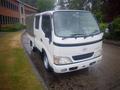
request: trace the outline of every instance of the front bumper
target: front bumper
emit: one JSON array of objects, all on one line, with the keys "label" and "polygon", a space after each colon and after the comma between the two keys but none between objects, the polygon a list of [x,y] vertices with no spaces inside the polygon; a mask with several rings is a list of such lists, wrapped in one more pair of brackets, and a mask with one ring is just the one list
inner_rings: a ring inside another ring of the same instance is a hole
[{"label": "front bumper", "polygon": [[95,63],[96,63],[101,60],[102,60],[102,56],[100,56],[98,57],[87,61],[74,63],[73,64],[61,65],[53,65],[53,69],[55,73],[63,73],[70,72],[78,70],[89,67],[90,66]]}]

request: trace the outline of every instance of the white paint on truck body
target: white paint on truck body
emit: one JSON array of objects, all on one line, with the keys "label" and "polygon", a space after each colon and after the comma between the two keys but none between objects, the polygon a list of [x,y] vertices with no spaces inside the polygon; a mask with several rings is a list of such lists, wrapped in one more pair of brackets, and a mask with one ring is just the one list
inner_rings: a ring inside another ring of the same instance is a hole
[{"label": "white paint on truck body", "polygon": [[[101,33],[97,33],[99,34],[92,35],[85,37],[70,37],[66,38],[57,36],[55,33],[55,23],[53,15],[56,12],[67,12],[71,11],[74,12],[78,12],[81,10],[61,10],[59,11],[49,11],[41,13],[35,15],[34,20],[33,31],[34,29],[34,41],[33,38],[31,38],[29,39],[33,42],[34,47],[37,47],[42,53],[42,50],[44,50],[48,58],[48,63],[49,61],[50,66],[53,70],[54,72],[59,73],[64,73],[73,71],[89,67],[91,65],[98,62],[98,61],[102,60],[102,40],[103,34]],[[51,41],[48,35],[48,37],[47,37],[43,29],[44,27],[42,26],[43,22],[43,17],[48,18],[47,15],[51,16],[49,17],[51,22]],[[36,27],[36,17],[39,16],[39,25],[38,29],[34,28]],[[87,12],[86,10],[85,12]],[[45,15],[47,16],[44,16]]]}]

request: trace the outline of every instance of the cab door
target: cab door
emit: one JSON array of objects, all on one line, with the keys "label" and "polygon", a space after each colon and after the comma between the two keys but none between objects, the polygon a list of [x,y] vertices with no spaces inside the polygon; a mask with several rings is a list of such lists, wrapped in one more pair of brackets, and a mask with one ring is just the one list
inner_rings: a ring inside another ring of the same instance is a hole
[{"label": "cab door", "polygon": [[41,21],[41,16],[40,15],[36,15],[34,19],[34,28],[35,42],[35,47],[37,47],[41,52],[42,48],[41,37],[41,31],[40,27]]},{"label": "cab door", "polygon": [[46,49],[46,53],[47,53],[51,54],[52,52],[52,25],[51,16],[49,15],[42,15],[41,26],[41,30],[42,28],[41,32],[42,30],[41,35],[42,37],[41,38],[42,44],[45,49]]}]

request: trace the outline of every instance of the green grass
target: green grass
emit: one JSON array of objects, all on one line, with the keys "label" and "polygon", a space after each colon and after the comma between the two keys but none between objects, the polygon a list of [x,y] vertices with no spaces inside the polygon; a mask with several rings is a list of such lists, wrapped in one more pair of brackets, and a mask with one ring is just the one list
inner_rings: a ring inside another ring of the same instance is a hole
[{"label": "green grass", "polygon": [[43,88],[41,84],[40,84],[32,70],[32,68],[25,55],[24,51],[21,47],[20,42],[20,38],[21,32],[13,32],[9,33],[1,33],[5,35],[0,35],[0,90],[43,90]]}]

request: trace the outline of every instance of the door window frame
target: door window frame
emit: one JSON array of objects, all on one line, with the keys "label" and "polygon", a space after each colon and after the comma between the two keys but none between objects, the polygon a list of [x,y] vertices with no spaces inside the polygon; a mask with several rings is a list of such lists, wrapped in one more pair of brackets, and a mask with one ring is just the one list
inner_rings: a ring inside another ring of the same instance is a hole
[{"label": "door window frame", "polygon": [[53,25],[52,27],[52,19],[51,15],[47,14],[43,14],[41,18],[41,28],[44,34],[46,35],[46,32],[43,28],[43,16],[49,16],[50,18],[50,22],[51,30],[50,31],[52,36]]},{"label": "door window frame", "polygon": [[[40,15],[36,15],[34,21],[34,26],[35,30],[39,30],[40,28],[40,20],[41,16]],[[38,17],[38,21],[36,20]]]}]

